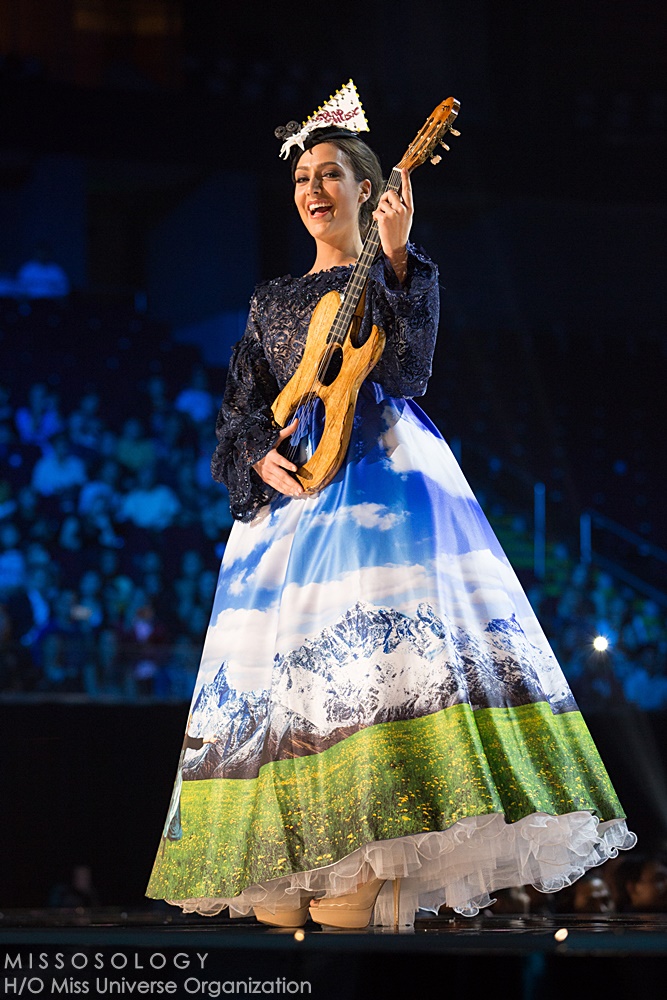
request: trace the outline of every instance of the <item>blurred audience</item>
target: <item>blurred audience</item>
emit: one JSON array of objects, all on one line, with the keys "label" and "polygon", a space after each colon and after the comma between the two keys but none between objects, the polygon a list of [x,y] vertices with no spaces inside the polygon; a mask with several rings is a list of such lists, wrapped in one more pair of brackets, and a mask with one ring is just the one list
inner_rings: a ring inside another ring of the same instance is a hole
[{"label": "blurred audience", "polygon": [[634,850],[600,867],[590,870],[571,885],[555,893],[540,893],[531,886],[521,886],[494,892],[495,903],[481,913],[486,918],[499,917],[573,915],[578,916],[605,917],[616,914],[646,914],[667,913],[667,858],[663,853],[648,854]]},{"label": "blurred audience", "polygon": [[[0,392],[0,693],[84,692],[92,697],[190,697],[214,593],[219,562],[232,522],[225,490],[209,476],[217,400],[195,349],[168,344],[163,329],[131,311],[100,310],[72,302],[53,312],[8,305],[3,316],[23,348]],[[658,605],[598,569],[577,564],[560,544],[549,553],[547,583],[527,579],[528,594],[582,708],[616,707],[626,701],[644,708],[667,707],[667,627]],[[501,538],[515,566],[532,566],[533,555],[526,516],[505,515],[494,485],[504,463],[488,459],[488,494],[481,496],[496,525],[508,524]],[[52,344],[51,327],[67,325],[82,333],[80,354],[69,357]],[[470,442],[487,435],[492,406],[483,393],[475,395]],[[516,398],[513,455],[531,430],[530,411],[519,391]],[[531,913],[547,905],[546,898],[527,889]],[[597,652],[591,643],[597,634],[607,638],[607,650]],[[603,887],[583,881],[580,886],[598,899]],[[526,901],[511,894],[502,905],[522,908]],[[631,472],[627,463],[616,464],[617,474]],[[225,373],[217,372],[215,384],[222,389]]]},{"label": "blurred audience", "polygon": [[[84,693],[91,697],[190,698],[214,594],[217,566],[232,522],[225,490],[210,477],[216,403],[200,361],[185,364],[176,356],[163,374],[154,374],[163,331],[131,313],[121,316],[136,344],[127,380],[107,380],[119,360],[93,354],[76,361],[70,386],[61,385],[62,351],[49,354],[49,313],[6,312],[8,322],[24,324],[24,350],[10,383],[0,388],[0,694]],[[85,332],[98,331],[106,320],[73,304],[58,310],[58,322],[76,322]],[[128,353],[131,336],[111,335]],[[45,346],[31,354],[30,337]]]}]

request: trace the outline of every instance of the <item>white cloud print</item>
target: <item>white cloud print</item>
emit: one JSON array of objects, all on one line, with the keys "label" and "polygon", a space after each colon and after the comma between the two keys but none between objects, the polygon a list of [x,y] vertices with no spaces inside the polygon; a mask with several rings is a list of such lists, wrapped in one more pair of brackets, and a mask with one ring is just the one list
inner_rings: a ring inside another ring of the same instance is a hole
[{"label": "white cloud print", "polygon": [[494,589],[500,586],[503,591],[513,592],[522,588],[514,572],[507,562],[502,561],[488,548],[469,551],[463,554],[439,553],[436,562],[439,572],[454,579],[463,584],[470,590],[470,584],[474,585],[474,589],[481,587],[488,587]]},{"label": "white cloud print", "polygon": [[418,472],[437,482],[451,497],[463,497],[474,499],[474,495],[449,447],[443,439],[436,437],[428,430],[410,420],[403,420],[382,435],[382,442],[386,451],[388,464],[395,473],[402,475],[412,472]]},{"label": "white cloud print", "polygon": [[253,690],[269,687],[273,661],[275,653],[278,612],[275,607],[264,611],[253,609],[226,609],[219,614],[214,624],[207,631],[195,693],[195,697],[203,684],[211,682],[224,662],[228,663],[228,683],[239,690]]},{"label": "white cloud print", "polygon": [[288,562],[294,539],[294,533],[289,533],[281,536],[263,553],[253,573],[248,576],[245,583],[270,589],[276,588],[285,580]]},{"label": "white cloud print", "polygon": [[420,564],[408,565],[389,565],[364,567],[343,574],[335,580],[326,582],[315,582],[300,586],[294,582],[284,588],[281,600],[281,617],[278,636],[280,653],[296,648],[308,636],[315,635],[323,627],[334,622],[358,601],[378,606],[388,606],[407,614],[412,613],[420,601],[434,596],[436,582],[432,573]]},{"label": "white cloud print", "polygon": [[314,515],[310,522],[310,526],[328,526],[335,522],[337,525],[347,519],[354,521],[359,527],[387,531],[401,523],[408,515],[407,511],[393,512],[385,505],[367,502],[354,505],[344,506],[335,511],[322,513]]},{"label": "white cloud print", "polygon": [[471,614],[482,620],[486,618],[505,617],[515,611],[526,635],[536,645],[549,649],[542,629],[515,573],[509,563],[500,559],[488,549],[470,551],[461,556],[440,554],[437,561],[438,572],[444,580],[448,580],[451,597],[451,608],[445,609],[458,624],[470,625]]},{"label": "white cloud print", "polygon": [[230,535],[225,551],[224,564],[230,567],[237,562],[245,562],[254,550],[275,545],[276,540],[287,534],[293,534],[302,511],[312,501],[306,500],[298,504],[294,503],[287,504],[265,514],[246,524],[236,522]]}]

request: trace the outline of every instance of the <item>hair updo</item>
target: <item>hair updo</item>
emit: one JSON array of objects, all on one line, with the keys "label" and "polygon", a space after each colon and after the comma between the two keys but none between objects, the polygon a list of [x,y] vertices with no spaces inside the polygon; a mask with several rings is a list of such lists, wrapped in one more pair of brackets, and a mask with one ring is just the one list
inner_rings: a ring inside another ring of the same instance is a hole
[{"label": "hair updo", "polygon": [[383,187],[382,169],[378,157],[370,147],[353,132],[333,126],[326,127],[314,129],[304,140],[304,151],[297,145],[293,146],[290,152],[290,164],[292,180],[295,180],[296,166],[304,152],[319,144],[327,142],[334,145],[344,153],[353,171],[357,183],[367,179],[371,182],[370,197],[359,206],[359,225],[360,235],[364,240],[372,221],[372,214],[377,207]]}]

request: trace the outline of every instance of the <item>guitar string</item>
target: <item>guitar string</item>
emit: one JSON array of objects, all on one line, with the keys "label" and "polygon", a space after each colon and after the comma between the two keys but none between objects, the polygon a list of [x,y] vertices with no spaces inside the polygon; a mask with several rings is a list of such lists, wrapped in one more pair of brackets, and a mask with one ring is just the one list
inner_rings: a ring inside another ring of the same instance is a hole
[{"label": "guitar string", "polygon": [[[367,284],[368,273],[376,257],[380,245],[380,241],[377,221],[373,220],[363,244],[362,250],[343,293],[343,297],[330,328],[327,343],[342,347],[349,333],[360,300]],[[320,397],[315,393],[316,384],[321,384],[331,360],[331,353],[327,351],[319,360],[316,372],[308,389],[304,394],[307,398],[300,417],[300,421],[309,421]],[[382,194],[390,190],[399,192],[401,184],[401,176],[397,167],[393,167]],[[293,461],[299,450],[299,445],[290,445],[285,452],[286,459]]]}]

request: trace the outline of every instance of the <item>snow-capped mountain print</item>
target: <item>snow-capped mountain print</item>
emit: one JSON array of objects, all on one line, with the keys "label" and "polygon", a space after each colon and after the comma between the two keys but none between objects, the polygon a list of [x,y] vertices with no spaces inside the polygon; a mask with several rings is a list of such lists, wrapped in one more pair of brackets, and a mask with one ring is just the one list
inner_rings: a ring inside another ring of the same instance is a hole
[{"label": "snow-capped mountain print", "polygon": [[336,621],[295,649],[274,659],[270,689],[238,692],[228,684],[225,662],[212,681],[201,688],[193,708],[191,735],[217,736],[218,740],[184,762],[184,779],[223,777],[245,778],[256,776],[261,765],[272,760],[317,753],[364,728],[380,723],[421,717],[467,701],[472,708],[511,707],[548,700],[554,714],[577,708],[566,684],[557,696],[547,693],[540,679],[555,669],[547,654],[528,640],[515,616],[491,620],[482,631],[473,633],[435,613],[431,605],[422,601],[412,617],[393,610],[358,602]]}]

